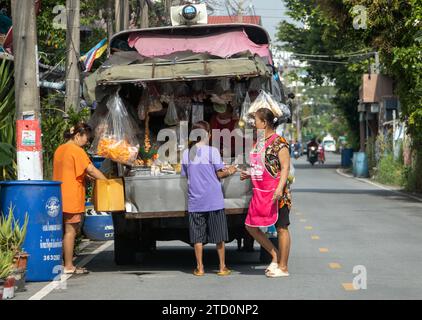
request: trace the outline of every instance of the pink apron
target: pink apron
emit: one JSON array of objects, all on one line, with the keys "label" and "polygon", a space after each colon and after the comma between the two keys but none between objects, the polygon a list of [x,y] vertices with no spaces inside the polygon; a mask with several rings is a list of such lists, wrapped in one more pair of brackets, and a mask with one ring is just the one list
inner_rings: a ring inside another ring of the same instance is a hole
[{"label": "pink apron", "polygon": [[279,135],[274,134],[267,142],[261,150],[254,150],[250,155],[251,173],[251,177],[253,188],[253,195],[250,204],[245,224],[254,227],[268,227],[274,225],[278,219],[278,201],[274,201],[272,199],[280,181],[280,177],[279,175],[275,178],[266,170],[264,159],[265,151]]}]

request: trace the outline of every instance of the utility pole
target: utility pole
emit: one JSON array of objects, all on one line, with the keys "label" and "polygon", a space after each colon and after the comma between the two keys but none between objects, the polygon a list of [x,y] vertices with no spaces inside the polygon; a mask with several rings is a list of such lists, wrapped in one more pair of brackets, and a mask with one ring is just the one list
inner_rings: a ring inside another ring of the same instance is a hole
[{"label": "utility pole", "polygon": [[17,154],[18,180],[43,180],[42,163],[42,153],[40,123],[40,104],[38,78],[37,34],[36,23],[35,0],[19,1],[21,0],[12,0],[13,35],[14,68],[17,129]]},{"label": "utility pole", "polygon": [[108,0],[107,3],[107,32],[109,44],[107,48],[107,52],[109,56],[110,54],[110,41],[113,34],[113,25],[112,8],[113,0]]},{"label": "utility pole", "polygon": [[164,13],[165,17],[168,22],[171,22],[171,17],[170,17],[172,2],[172,0],[164,0]]},{"label": "utility pole", "polygon": [[129,9],[129,0],[115,0],[115,21],[116,25],[115,29],[116,33],[121,32],[119,31],[127,30],[129,27],[130,14]]},{"label": "utility pole", "polygon": [[[141,28],[148,28],[149,26],[149,12],[148,4],[146,0],[141,0]],[[171,6],[171,3],[170,4]]]},{"label": "utility pole", "polygon": [[238,21],[239,23],[243,23],[243,10],[244,0],[240,0],[239,2],[238,15]]},{"label": "utility pole", "polygon": [[67,0],[66,3],[67,30],[66,35],[66,46],[67,50],[66,65],[66,86],[65,109],[66,112],[72,108],[79,111],[80,105],[80,71],[79,67],[80,47],[80,0]]}]

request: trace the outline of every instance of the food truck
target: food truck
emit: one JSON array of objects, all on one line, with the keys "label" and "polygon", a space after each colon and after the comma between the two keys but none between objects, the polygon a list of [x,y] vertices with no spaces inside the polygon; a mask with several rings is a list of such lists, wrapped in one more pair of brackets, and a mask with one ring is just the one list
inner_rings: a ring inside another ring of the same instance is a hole
[{"label": "food truck", "polygon": [[[137,142],[129,144],[134,153],[128,153],[125,159],[118,159],[118,174],[124,181],[126,211],[113,213],[115,251],[115,263],[120,264],[134,263],[138,253],[155,248],[156,241],[179,240],[189,243],[187,208],[187,179],[181,175],[181,155],[188,143],[180,138],[183,131],[188,132],[193,122],[200,120],[211,121],[220,105],[230,106],[235,120],[239,119],[236,128],[243,131],[245,126],[241,114],[249,100],[253,100],[263,88],[281,101],[285,100],[282,87],[276,77],[269,45],[270,41],[268,34],[261,26],[246,24],[232,24],[218,25],[198,24],[142,29],[132,29],[118,33],[110,40],[110,57],[97,71],[84,80],[85,97],[92,102],[96,100],[97,108],[92,118],[97,140],[95,150],[98,155],[113,158],[106,154],[101,154],[107,146],[107,141],[99,139],[102,133],[101,120],[116,99],[110,99],[114,95],[126,110],[118,114],[131,118],[124,126],[132,126]],[[244,222],[252,193],[250,180],[241,181],[239,173],[222,180],[230,241],[245,238]],[[157,151],[164,142],[159,139],[160,131],[165,129],[174,132],[177,142],[174,148],[177,154],[176,161],[163,161],[164,156]],[[222,158],[228,166],[245,157],[246,151]]]}]

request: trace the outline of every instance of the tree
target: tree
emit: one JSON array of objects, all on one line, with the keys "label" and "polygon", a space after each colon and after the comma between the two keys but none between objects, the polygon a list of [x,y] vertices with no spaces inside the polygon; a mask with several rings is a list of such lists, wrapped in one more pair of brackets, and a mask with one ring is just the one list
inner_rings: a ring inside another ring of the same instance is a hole
[{"label": "tree", "polygon": [[[422,81],[421,77],[422,63],[422,0],[381,0],[377,1],[365,0],[335,0],[331,1],[317,0],[285,0],[289,15],[303,24],[305,28],[284,22],[279,25],[278,39],[285,42],[284,48],[296,52],[328,56],[324,60],[332,60],[338,63],[332,63],[308,60],[309,79],[318,83],[327,77],[335,82],[338,93],[333,101],[338,107],[343,109],[352,128],[357,129],[357,115],[356,108],[361,74],[367,70],[372,60],[371,56],[347,54],[356,52],[373,51],[379,52],[383,73],[391,76],[395,81],[396,93],[399,97],[401,102],[402,120],[406,122],[408,131],[412,138],[414,151],[418,150],[422,145]],[[419,176],[418,181],[422,181],[422,153],[418,152],[414,174]],[[422,188],[421,182],[417,188]],[[319,60],[316,56],[313,60]]]}]

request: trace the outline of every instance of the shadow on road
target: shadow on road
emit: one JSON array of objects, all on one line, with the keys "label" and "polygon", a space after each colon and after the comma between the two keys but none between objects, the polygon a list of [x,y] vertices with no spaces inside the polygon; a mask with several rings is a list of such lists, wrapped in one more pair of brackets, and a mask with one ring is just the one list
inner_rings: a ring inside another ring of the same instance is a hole
[{"label": "shadow on road", "polygon": [[[95,257],[87,267],[92,273],[104,273],[102,272],[133,275],[138,276],[167,275],[171,272],[180,272],[188,274],[192,274],[195,267],[194,249],[187,245],[186,247],[176,246],[168,246],[158,247],[155,251],[138,255],[138,264],[121,266],[115,264],[113,250],[102,252]],[[227,266],[237,273],[253,275],[263,275],[264,271],[260,269],[255,269],[256,266],[261,265],[259,261],[259,248],[255,248],[254,252],[245,252],[229,247],[226,251],[226,262]],[[214,245],[207,245],[204,250],[204,260],[205,270],[208,274],[216,273],[218,268],[218,258]]]}]

